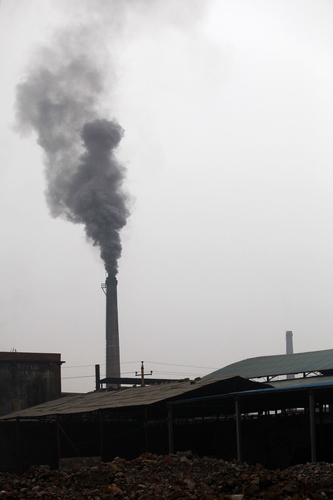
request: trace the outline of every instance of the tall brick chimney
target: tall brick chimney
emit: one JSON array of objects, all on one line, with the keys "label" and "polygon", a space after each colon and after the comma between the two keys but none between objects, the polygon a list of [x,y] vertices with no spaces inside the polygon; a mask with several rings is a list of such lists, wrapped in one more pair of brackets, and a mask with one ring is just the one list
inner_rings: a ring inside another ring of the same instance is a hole
[{"label": "tall brick chimney", "polygon": [[[117,296],[117,279],[113,276],[108,276],[105,283],[106,295],[106,377],[120,378],[120,362],[119,339],[118,319]],[[116,389],[119,387],[118,384],[108,384],[107,387]]]}]

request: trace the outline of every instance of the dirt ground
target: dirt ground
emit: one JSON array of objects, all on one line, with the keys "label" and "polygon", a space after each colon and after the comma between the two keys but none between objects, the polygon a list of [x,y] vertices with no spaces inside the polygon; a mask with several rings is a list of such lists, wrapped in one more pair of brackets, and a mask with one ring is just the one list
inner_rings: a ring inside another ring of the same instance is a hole
[{"label": "dirt ground", "polygon": [[232,500],[260,499],[277,500],[283,499],[296,500],[304,499],[317,500],[333,499],[333,465],[326,463],[309,463],[295,466],[285,470],[267,470],[259,464],[252,466],[235,461],[228,462],[209,458],[198,458],[189,451],[166,456],[158,456],[146,453],[131,461],[118,458],[109,463],[103,463],[90,468],[86,467],[74,468],[70,470],[50,470],[48,466],[32,467],[21,476],[8,473],[0,473],[0,498],[19,499],[69,499],[86,500],[119,499],[172,499],[213,500],[217,499]]}]

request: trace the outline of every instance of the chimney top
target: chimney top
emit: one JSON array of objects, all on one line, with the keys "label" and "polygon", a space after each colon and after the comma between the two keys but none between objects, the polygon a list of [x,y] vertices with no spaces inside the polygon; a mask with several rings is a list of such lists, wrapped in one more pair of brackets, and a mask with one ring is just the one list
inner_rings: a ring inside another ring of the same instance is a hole
[{"label": "chimney top", "polygon": [[293,354],[293,335],[292,331],[287,331],[286,334],[286,354]]}]

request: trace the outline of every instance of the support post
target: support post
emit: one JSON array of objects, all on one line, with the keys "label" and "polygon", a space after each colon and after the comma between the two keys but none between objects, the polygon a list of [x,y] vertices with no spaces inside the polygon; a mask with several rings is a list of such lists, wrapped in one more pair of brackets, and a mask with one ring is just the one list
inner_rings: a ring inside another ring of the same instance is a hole
[{"label": "support post", "polygon": [[168,410],[168,438],[169,454],[173,454],[174,452],[174,442],[173,423],[173,411],[170,407]]},{"label": "support post", "polygon": [[238,461],[242,461],[242,457],[241,438],[241,420],[240,407],[240,403],[238,397],[235,397],[235,409],[236,427],[236,431],[237,451],[237,459]]},{"label": "support post", "polygon": [[142,360],[141,365],[141,386],[143,387],[145,386],[144,375],[144,363]]},{"label": "support post", "polygon": [[144,419],[145,437],[145,451],[148,452],[148,419],[147,408],[145,408],[144,411]]},{"label": "support post", "polygon": [[59,415],[57,415],[56,418],[57,436],[57,442],[58,460],[58,469],[60,469],[61,452],[60,441],[60,436],[59,419]]},{"label": "support post", "polygon": [[103,416],[102,412],[99,412],[100,422],[100,446],[101,462],[104,462],[104,431],[103,420]]},{"label": "support post", "polygon": [[21,475],[22,471],[21,464],[21,449],[20,430],[20,423],[19,418],[16,418],[16,437],[17,457],[17,470],[19,475]]},{"label": "support post", "polygon": [[310,427],[310,433],[311,455],[311,462],[316,462],[316,445],[315,424],[315,406],[314,395],[313,391],[309,391],[309,405]]}]

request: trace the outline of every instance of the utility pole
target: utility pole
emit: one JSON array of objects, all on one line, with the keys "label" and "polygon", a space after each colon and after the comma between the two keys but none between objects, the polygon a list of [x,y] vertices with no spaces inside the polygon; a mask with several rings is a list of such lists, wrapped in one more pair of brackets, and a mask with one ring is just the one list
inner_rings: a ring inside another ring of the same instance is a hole
[{"label": "utility pole", "polygon": [[[152,375],[153,371],[150,371],[150,373],[144,373],[144,361],[141,361],[141,386],[143,387],[145,386],[144,377],[147,376]],[[138,372],[135,372],[135,376],[137,376],[139,375]]]}]

